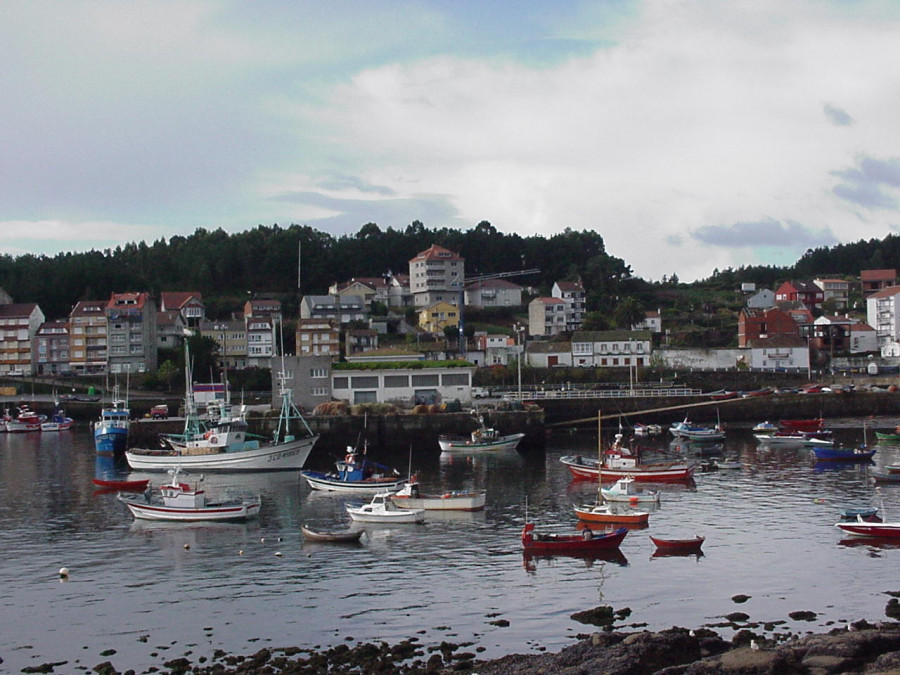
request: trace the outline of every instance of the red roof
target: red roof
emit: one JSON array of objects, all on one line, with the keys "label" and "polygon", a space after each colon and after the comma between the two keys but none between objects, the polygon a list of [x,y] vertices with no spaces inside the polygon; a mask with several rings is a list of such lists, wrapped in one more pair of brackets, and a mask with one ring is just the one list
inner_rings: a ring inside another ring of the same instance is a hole
[{"label": "red roof", "polygon": [[445,248],[435,244],[432,245],[432,246],[416,255],[410,262],[425,260],[462,260],[458,253],[453,252]]},{"label": "red roof", "polygon": [[860,277],[861,281],[892,281],[897,279],[897,273],[895,269],[878,269],[876,270],[861,270]]}]

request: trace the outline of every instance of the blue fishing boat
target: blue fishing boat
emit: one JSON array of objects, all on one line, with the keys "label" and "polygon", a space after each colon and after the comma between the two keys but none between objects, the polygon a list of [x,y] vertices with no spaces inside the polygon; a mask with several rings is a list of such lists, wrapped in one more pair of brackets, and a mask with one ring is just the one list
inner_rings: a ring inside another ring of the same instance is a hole
[{"label": "blue fishing boat", "polygon": [[813,446],[813,451],[817,460],[822,461],[855,462],[869,462],[877,451],[864,445],[858,447],[850,448],[846,447],[826,446]]},{"label": "blue fishing boat", "polygon": [[396,470],[365,458],[365,450],[360,454],[352,446],[348,446],[344,459],[336,462],[336,471],[326,472],[309,470],[301,471],[302,476],[312,488],[318,490],[361,493],[375,493],[398,490],[407,482],[408,478],[399,474]]},{"label": "blue fishing boat", "polygon": [[118,386],[116,386],[111,404],[102,408],[100,419],[94,423],[94,437],[96,451],[102,453],[117,453],[124,452],[127,446],[129,428],[130,424],[130,412],[127,401],[119,398]]}]

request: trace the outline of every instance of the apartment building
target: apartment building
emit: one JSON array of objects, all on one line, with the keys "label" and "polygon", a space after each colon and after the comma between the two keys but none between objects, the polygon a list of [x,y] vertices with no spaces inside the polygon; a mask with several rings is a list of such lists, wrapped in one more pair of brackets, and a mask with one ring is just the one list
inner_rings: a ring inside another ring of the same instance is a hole
[{"label": "apartment building", "polygon": [[108,357],[108,341],[106,307],[108,302],[100,300],[88,300],[78,302],[69,314],[69,347],[70,369],[76,374],[96,374],[106,372]]},{"label": "apartment building", "polygon": [[154,372],[157,367],[157,304],[149,294],[144,292],[129,292],[127,293],[112,293],[105,309],[107,324],[108,355],[109,373],[143,372]]}]

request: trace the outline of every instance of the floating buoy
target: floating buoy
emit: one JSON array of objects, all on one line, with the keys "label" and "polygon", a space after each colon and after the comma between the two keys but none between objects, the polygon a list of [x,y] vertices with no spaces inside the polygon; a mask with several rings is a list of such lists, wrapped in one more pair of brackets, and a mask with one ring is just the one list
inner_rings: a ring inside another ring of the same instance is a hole
[{"label": "floating buoy", "polygon": [[264,537],[260,539],[261,544],[262,543],[265,543],[265,539]]},{"label": "floating buoy", "polygon": [[183,547],[185,550],[189,550],[190,549],[190,545],[187,543],[186,542],[183,546]]},{"label": "floating buoy", "polygon": [[69,571],[67,567],[61,567],[58,573],[60,578],[63,579],[68,579],[69,575]]},{"label": "floating buoy", "polygon": [[242,556],[244,553],[244,551],[239,549],[238,554]]},{"label": "floating buoy", "polygon": [[279,551],[277,551],[273,554],[277,557],[281,557],[282,555],[283,554]]}]

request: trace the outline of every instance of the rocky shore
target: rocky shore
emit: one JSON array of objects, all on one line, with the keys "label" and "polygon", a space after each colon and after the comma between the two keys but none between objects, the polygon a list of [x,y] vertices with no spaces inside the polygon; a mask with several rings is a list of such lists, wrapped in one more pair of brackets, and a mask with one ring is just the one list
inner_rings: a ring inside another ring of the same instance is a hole
[{"label": "rocky shore", "polygon": [[[657,632],[606,629],[579,637],[578,642],[558,653],[518,654],[487,661],[479,660],[471,645],[447,643],[425,648],[414,638],[394,645],[368,643],[317,650],[294,648],[266,648],[245,657],[218,652],[210,659],[201,656],[195,664],[186,656],[170,660],[144,672],[151,673],[209,675],[363,675],[386,674],[409,675],[646,675],[826,675],[852,673],[871,675],[900,675],[900,622],[872,623],[861,621],[835,628],[825,634],[779,634],[776,642],[743,628],[727,641],[709,627],[695,630],[675,627]],[[70,672],[71,663],[49,663],[22,670],[28,673]],[[90,669],[102,675],[136,675],[135,670],[118,670],[110,660]]]}]

